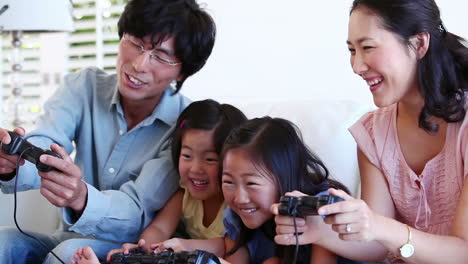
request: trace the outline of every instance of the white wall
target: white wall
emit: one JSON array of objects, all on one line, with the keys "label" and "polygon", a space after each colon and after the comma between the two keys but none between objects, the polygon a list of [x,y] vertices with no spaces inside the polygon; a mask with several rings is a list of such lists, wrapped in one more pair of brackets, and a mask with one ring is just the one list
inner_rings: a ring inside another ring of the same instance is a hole
[{"label": "white wall", "polygon": [[[311,99],[311,98],[326,99],[344,98],[372,104],[371,96],[364,82],[352,72],[349,62],[349,54],[346,46],[348,15],[352,0],[332,0],[328,1],[298,0],[285,1],[273,0],[198,0],[205,3],[217,22],[218,34],[214,50],[205,68],[199,73],[189,79],[183,89],[183,93],[194,99],[213,98],[226,102],[270,100]],[[468,6],[468,0],[438,0],[444,22],[447,29],[468,39],[468,19],[466,13]]]}]

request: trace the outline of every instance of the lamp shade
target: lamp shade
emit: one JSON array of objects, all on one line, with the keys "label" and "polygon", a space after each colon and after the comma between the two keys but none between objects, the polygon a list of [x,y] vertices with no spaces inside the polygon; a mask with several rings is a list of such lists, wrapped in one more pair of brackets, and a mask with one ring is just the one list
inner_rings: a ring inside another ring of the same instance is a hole
[{"label": "lamp shade", "polygon": [[26,32],[35,31],[73,31],[72,8],[71,4],[69,0],[2,0],[0,3],[0,31],[22,31]]}]

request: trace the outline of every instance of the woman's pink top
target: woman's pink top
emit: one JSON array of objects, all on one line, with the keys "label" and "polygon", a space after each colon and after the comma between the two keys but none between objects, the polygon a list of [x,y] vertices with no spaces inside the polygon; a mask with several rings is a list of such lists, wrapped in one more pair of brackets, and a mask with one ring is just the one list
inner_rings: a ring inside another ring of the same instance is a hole
[{"label": "woman's pink top", "polygon": [[448,234],[455,215],[456,209],[465,179],[468,174],[468,111],[463,122],[448,123],[445,144],[441,152],[433,158],[427,162],[421,174],[417,175],[407,164],[401,150],[396,125],[397,105],[395,104],[366,114],[349,129],[356,141],[359,148],[365,155],[371,163],[381,170],[386,178],[391,196],[395,206],[397,215],[396,219],[424,232],[443,235]]}]

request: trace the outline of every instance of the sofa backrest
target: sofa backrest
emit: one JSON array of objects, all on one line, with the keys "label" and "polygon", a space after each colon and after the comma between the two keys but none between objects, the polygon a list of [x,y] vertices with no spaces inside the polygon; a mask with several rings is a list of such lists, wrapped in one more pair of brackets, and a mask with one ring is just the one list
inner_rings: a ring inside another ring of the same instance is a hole
[{"label": "sofa backrest", "polygon": [[300,100],[296,101],[263,103],[233,103],[238,107],[250,118],[266,116],[279,117],[290,120],[299,127],[304,140],[311,150],[321,158],[329,170],[333,178],[346,185],[355,197],[359,195],[360,187],[359,171],[357,161],[357,151],[355,142],[348,130],[349,127],[366,112],[372,110],[373,106],[363,104],[358,102],[342,100],[332,101],[310,100]]}]

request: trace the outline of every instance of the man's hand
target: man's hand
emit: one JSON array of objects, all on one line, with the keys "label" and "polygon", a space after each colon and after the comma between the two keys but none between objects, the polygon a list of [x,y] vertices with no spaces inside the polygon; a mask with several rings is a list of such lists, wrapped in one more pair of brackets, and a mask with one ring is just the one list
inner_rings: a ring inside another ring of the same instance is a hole
[{"label": "man's hand", "polygon": [[82,174],[81,170],[72,160],[63,147],[62,147],[57,144],[51,144],[51,150],[59,154],[64,159],[62,159],[48,155],[40,155],[40,161],[45,164],[57,168],[49,172],[39,172],[41,179],[41,187],[40,191],[42,195],[54,205],[60,207],[69,207],[74,210],[77,214],[81,215],[86,205],[87,197],[87,189],[86,185],[82,180]]},{"label": "man's hand", "polygon": [[[0,149],[0,174],[8,174],[13,172],[16,168],[18,155],[8,155],[4,153]],[[1,128],[0,129],[0,139],[3,145],[4,144],[10,144],[11,140],[11,138],[8,132],[8,130]],[[15,131],[14,132],[21,136],[25,136],[25,131],[21,128],[17,128],[13,130]],[[25,161],[23,158],[20,162],[20,165],[23,165]]]}]

